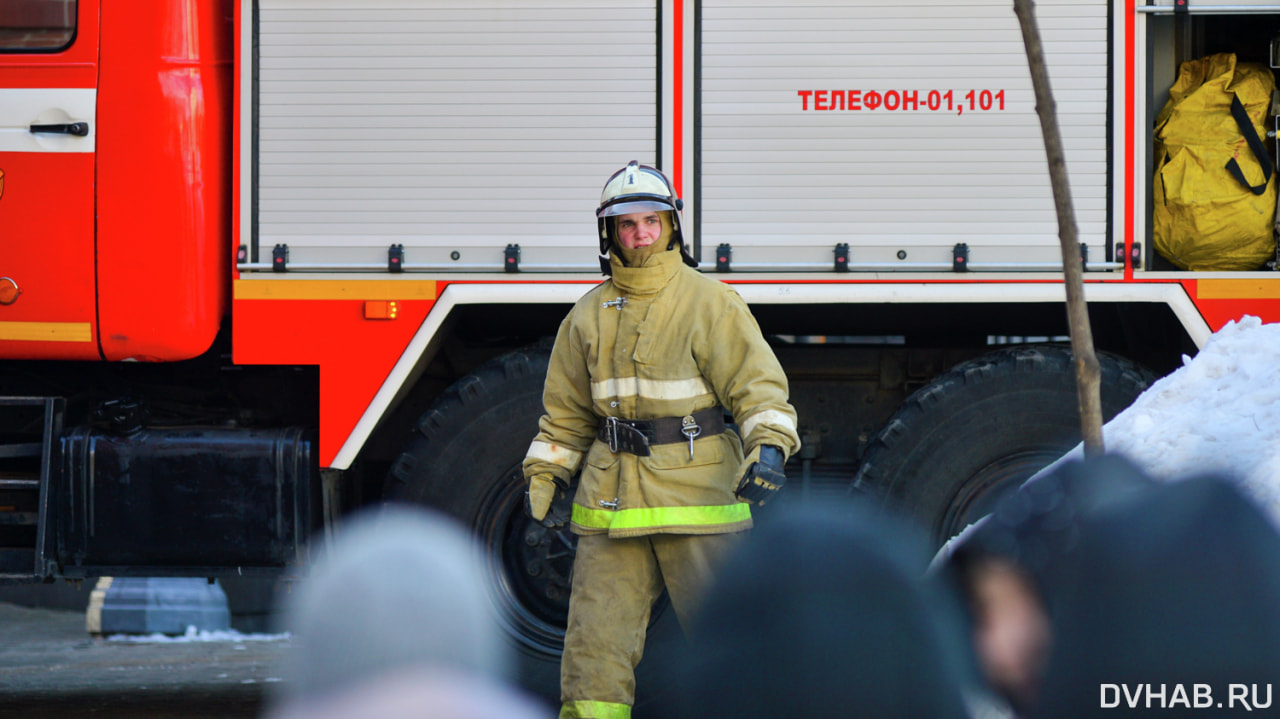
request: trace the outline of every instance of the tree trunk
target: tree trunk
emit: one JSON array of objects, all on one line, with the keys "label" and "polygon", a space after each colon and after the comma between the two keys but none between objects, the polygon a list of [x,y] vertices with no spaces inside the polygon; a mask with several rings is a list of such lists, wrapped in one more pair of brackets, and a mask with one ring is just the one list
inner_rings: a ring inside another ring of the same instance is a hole
[{"label": "tree trunk", "polygon": [[1061,136],[1057,121],[1056,106],[1051,90],[1032,0],[1014,0],[1014,9],[1019,19],[1033,83],[1037,112],[1042,126],[1056,211],[1059,225],[1059,236],[1063,259],[1070,336],[1075,366],[1085,457],[1104,454],[1100,392],[1100,368],[1095,352],[1083,289],[1081,251],[1066,169]]}]

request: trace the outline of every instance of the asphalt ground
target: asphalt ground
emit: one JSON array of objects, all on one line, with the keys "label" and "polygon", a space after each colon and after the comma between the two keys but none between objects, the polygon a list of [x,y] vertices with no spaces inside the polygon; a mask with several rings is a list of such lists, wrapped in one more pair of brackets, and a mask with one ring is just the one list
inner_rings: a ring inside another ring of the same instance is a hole
[{"label": "asphalt ground", "polygon": [[0,602],[0,717],[7,719],[93,717],[147,717],[155,719],[221,717],[231,719],[257,717],[272,683],[280,681],[279,663],[291,640],[235,641],[134,642],[94,638],[86,630],[84,612],[24,607]]}]

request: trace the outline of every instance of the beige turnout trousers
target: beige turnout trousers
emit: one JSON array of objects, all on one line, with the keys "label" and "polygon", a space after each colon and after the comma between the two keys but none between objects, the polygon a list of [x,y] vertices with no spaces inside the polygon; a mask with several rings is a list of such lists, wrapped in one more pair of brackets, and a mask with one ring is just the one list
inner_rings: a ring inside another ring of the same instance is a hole
[{"label": "beige turnout trousers", "polygon": [[642,657],[651,608],[665,586],[681,626],[685,628],[722,558],[748,534],[740,532],[724,534],[656,534],[625,538],[611,538],[604,534],[580,535],[573,571],[572,588],[561,674],[562,718],[629,719],[635,696],[635,668]]}]

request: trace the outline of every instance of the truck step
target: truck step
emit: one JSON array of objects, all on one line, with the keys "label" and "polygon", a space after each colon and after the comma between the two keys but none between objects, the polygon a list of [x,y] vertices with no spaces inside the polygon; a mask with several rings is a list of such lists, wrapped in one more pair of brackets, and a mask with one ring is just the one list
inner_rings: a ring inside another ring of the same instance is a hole
[{"label": "truck step", "polygon": [[58,397],[0,397],[0,581],[38,581],[48,575],[45,549],[49,535],[47,519],[50,515],[51,478],[56,471],[55,459],[64,401]]}]

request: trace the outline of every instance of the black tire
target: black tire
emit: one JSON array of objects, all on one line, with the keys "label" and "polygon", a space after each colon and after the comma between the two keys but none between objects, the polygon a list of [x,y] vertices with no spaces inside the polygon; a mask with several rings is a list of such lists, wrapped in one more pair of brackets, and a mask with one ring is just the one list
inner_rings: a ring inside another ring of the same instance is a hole
[{"label": "black tire", "polygon": [[529,520],[523,511],[525,486],[520,467],[542,412],[542,390],[548,366],[550,343],[542,343],[492,359],[450,386],[418,420],[405,448],[390,468],[383,493],[386,501],[422,504],[452,515],[475,531],[485,551],[490,586],[505,629],[520,651],[520,683],[535,692],[555,700],[569,590],[569,579],[576,540],[567,529],[551,530]]},{"label": "black tire", "polygon": [[[1045,345],[1000,350],[956,366],[909,396],[873,440],[863,457],[854,486],[879,496],[886,506],[921,523],[939,544],[988,512],[1000,498],[1082,441],[1073,357],[1068,347]],[[1101,403],[1105,422],[1132,403],[1154,378],[1152,374],[1129,360],[1106,353],[1097,353],[1101,371]]]},{"label": "black tire", "polygon": [[[419,419],[405,447],[389,470],[383,494],[387,501],[429,505],[457,518],[475,531],[484,549],[490,587],[502,626],[519,650],[518,681],[525,689],[554,703],[559,699],[559,662],[562,651],[576,538],[567,528],[551,530],[528,518],[524,510],[525,483],[520,467],[543,411],[542,394],[552,344],[548,341],[492,359],[450,386]],[[665,598],[654,608],[650,639],[659,638],[658,656],[679,632],[677,623],[668,617]],[[568,512],[570,496],[564,497],[562,509]]]}]

